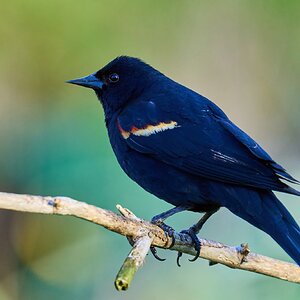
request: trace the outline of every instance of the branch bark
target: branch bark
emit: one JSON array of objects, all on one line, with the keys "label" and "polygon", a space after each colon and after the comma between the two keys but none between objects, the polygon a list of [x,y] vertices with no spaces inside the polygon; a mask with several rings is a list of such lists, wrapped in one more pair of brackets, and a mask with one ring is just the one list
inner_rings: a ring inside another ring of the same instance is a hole
[{"label": "branch bark", "polygon": [[[4,209],[25,212],[60,215],[65,215],[74,216],[94,223],[102,226],[109,230],[127,237],[131,241],[135,242],[134,248],[123,264],[121,271],[130,256],[136,257],[135,263],[130,265],[134,267],[125,268],[125,277],[134,269],[133,275],[129,279],[127,286],[128,287],[137,269],[141,266],[145,256],[151,245],[157,247],[178,251],[191,255],[196,255],[191,238],[187,234],[177,233],[174,234],[174,242],[171,237],[167,237],[161,228],[146,221],[140,219],[127,209],[117,206],[122,215],[118,215],[113,212],[66,197],[48,197],[28,195],[13,194],[0,192],[0,209]],[[200,257],[209,260],[211,264],[219,263],[229,267],[258,273],[296,283],[300,283],[300,267],[292,263],[285,262],[268,257],[253,253],[249,253],[247,246],[243,245],[237,247],[233,247],[205,239],[201,239],[201,250]],[[135,251],[133,256],[132,251],[140,248],[145,250]],[[117,281],[120,283],[120,289],[124,289],[121,281]],[[117,280],[121,278],[117,276]]]}]

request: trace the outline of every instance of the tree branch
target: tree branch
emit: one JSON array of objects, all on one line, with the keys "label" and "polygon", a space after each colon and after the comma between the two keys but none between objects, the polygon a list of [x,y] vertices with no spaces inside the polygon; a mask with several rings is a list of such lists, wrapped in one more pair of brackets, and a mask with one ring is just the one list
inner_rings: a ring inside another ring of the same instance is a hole
[{"label": "tree branch", "polygon": [[[74,216],[94,223],[102,226],[109,230],[127,237],[129,240],[134,242],[134,247],[125,261],[116,279],[115,285],[119,284],[119,289],[126,289],[129,285],[136,271],[141,265],[151,245],[156,247],[183,252],[192,255],[196,254],[192,241],[188,234],[174,233],[174,239],[167,237],[162,229],[157,226],[136,217],[133,213],[119,205],[117,207],[123,215],[118,215],[110,211],[69,198],[65,197],[49,197],[4,193],[0,192],[0,209],[4,209],[25,212]],[[232,247],[216,242],[204,239],[201,239],[201,250],[200,257],[209,260],[212,264],[219,263],[230,267],[249,271],[274,277],[291,282],[300,283],[300,267],[292,263],[285,262],[257,254],[249,252],[247,245],[242,245],[238,247]],[[129,258],[133,260],[134,264],[128,264]],[[133,269],[135,271],[128,277],[126,277]],[[126,264],[125,271],[125,276],[123,271]]]}]

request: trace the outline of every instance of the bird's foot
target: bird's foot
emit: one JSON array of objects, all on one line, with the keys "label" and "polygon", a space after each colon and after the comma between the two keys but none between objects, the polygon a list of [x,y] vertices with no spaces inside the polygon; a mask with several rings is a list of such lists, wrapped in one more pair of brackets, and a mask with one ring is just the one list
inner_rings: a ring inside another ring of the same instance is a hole
[{"label": "bird's foot", "polygon": [[[172,237],[174,240],[174,232],[175,232],[173,228],[165,224],[160,218],[154,218],[156,217],[152,218],[151,223],[158,226],[159,227],[163,230],[167,237]],[[155,247],[151,246],[150,248],[151,252],[156,259],[160,261],[165,261],[166,259],[161,258],[157,255],[157,251]]]},{"label": "bird's foot", "polygon": [[[181,231],[180,233],[186,234],[190,236],[194,244],[194,247],[196,251],[196,254],[194,258],[188,260],[192,262],[195,261],[196,261],[200,254],[201,246],[200,240],[199,239],[196,234],[198,233],[198,230],[193,226],[189,228],[189,229]],[[180,268],[180,259],[182,255],[182,252],[178,252],[177,259],[177,264]]]},{"label": "bird's foot", "polygon": [[175,230],[170,226],[165,224],[161,218],[159,218],[155,217],[151,219],[151,223],[158,226],[159,227],[164,231],[167,237],[173,237]]}]

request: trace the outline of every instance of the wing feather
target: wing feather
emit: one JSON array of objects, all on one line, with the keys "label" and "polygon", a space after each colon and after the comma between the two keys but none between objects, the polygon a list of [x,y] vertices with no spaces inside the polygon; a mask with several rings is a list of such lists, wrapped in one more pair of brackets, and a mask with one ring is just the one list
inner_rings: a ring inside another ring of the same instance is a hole
[{"label": "wing feather", "polygon": [[[187,118],[186,111],[183,117],[180,110],[164,112],[158,104],[151,101],[130,105],[118,118],[119,126],[128,133],[127,144],[133,149],[146,155],[150,155],[158,160],[195,175],[219,181],[265,189],[283,191],[293,193],[295,192],[279,179],[283,178],[295,183],[296,179],[292,177],[265,152],[254,140],[232,123],[220,109],[210,102],[206,106],[196,105]],[[153,133],[145,135],[139,135],[131,134],[133,128],[140,130],[146,130],[150,125]],[[160,124],[172,124],[177,124],[168,130],[153,130]],[[151,118],[146,114],[150,105]]]}]

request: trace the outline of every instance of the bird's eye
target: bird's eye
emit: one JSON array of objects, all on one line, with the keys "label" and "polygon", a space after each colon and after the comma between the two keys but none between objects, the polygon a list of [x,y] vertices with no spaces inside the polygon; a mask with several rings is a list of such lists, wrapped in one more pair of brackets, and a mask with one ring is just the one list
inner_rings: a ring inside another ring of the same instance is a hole
[{"label": "bird's eye", "polygon": [[109,76],[109,80],[111,83],[115,83],[119,81],[119,75],[116,73],[111,74]]}]

